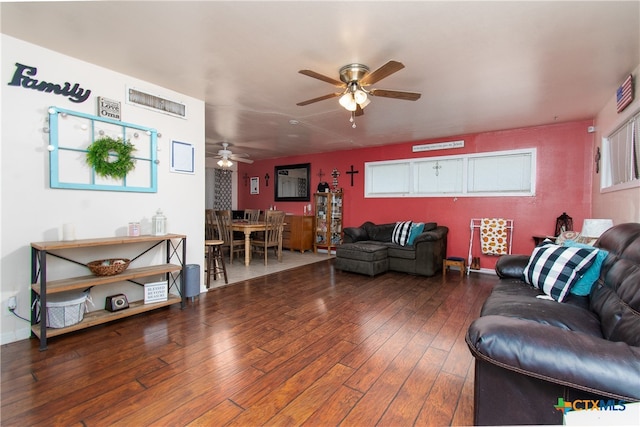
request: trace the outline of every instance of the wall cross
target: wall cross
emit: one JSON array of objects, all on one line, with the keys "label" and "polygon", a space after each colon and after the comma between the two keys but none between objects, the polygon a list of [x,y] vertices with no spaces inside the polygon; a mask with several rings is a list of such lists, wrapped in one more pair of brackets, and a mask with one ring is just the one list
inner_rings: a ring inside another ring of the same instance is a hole
[{"label": "wall cross", "polygon": [[434,168],[432,169],[435,169],[435,175],[438,176],[439,176],[439,169],[443,168],[441,167],[443,166],[439,165],[438,161],[436,161],[436,165],[432,167]]},{"label": "wall cross", "polygon": [[352,188],[354,184],[353,178],[354,180],[354,176],[352,175],[359,173],[359,171],[355,171],[353,168],[355,167],[352,165],[350,166],[350,170],[345,173],[348,174],[349,174],[351,179],[351,184]]}]

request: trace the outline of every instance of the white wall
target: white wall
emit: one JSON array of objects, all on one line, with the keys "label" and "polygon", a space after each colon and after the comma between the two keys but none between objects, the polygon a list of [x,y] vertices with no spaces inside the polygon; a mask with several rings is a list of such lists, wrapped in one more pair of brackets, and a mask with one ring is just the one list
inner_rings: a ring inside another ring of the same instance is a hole
[{"label": "white wall", "polygon": [[[204,140],[204,102],[199,100],[22,41],[1,34],[2,63],[0,88],[2,127],[0,141],[1,186],[0,205],[0,256],[1,344],[27,338],[30,334],[30,324],[7,313],[6,300],[15,294],[18,301],[17,312],[26,318],[30,317],[30,242],[59,240],[63,223],[75,224],[76,239],[125,236],[128,221],[148,222],[159,207],[168,218],[168,232],[187,235],[187,263],[204,265],[204,193],[205,171]],[[157,129],[161,136],[158,140],[158,193],[136,193],[49,189],[48,133],[42,131],[47,125],[47,110],[50,105],[97,116],[97,96],[121,101],[122,121]],[[75,103],[60,95],[10,85],[17,63],[37,67],[37,75],[31,77],[54,83],[79,83],[81,87],[93,91],[84,103]],[[183,119],[127,104],[125,98],[129,86],[185,104],[187,108],[187,118]],[[196,150],[195,174],[181,174],[169,172],[171,140],[193,143]],[[130,300],[141,299],[142,289],[137,285],[123,284],[112,289],[94,288],[92,294],[96,308],[104,308],[104,295],[125,290]],[[51,278],[82,268],[82,275],[89,272],[83,267],[57,265],[58,271],[50,271]],[[85,251],[76,255],[85,261],[103,257],[103,252]],[[131,248],[109,248],[117,253],[112,256],[127,256]],[[204,271],[201,267],[201,285]]]},{"label": "white wall", "polygon": [[[594,168],[592,195],[592,218],[611,218],[615,224],[630,222],[640,222],[640,187],[605,193],[600,193],[600,175],[596,174]],[[602,138],[606,137],[622,124],[627,121],[640,110],[640,92],[639,87],[640,65],[630,73],[634,75],[634,100],[620,113],[616,113],[616,99],[615,92],[597,116],[594,122],[596,129],[594,141],[594,153],[597,146],[602,152]],[[620,76],[621,85],[626,76]]]}]

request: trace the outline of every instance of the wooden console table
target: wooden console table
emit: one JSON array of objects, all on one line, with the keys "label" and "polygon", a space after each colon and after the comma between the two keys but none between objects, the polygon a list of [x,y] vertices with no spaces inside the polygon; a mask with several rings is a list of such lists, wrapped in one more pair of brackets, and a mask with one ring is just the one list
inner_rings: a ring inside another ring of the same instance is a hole
[{"label": "wooden console table", "polygon": [[[186,235],[170,234],[162,236],[147,235],[134,237],[120,237],[89,239],[70,241],[31,242],[31,314],[32,334],[40,339],[40,350],[47,350],[47,338],[86,328],[173,304],[181,303],[183,309],[185,305],[184,281],[181,276],[186,262]],[[92,287],[127,281],[144,286],[134,280],[157,275],[164,275],[167,285],[168,300],[144,305],[144,301],[129,302],[129,308],[113,312],[102,310],[86,313],[82,321],[71,326],[60,328],[47,328],[46,314],[47,306],[47,295],[74,290],[85,290]],[[133,261],[148,252],[165,244],[166,263],[135,268],[130,268],[119,274],[112,276],[100,276],[90,275],[47,281],[47,257],[51,256],[86,267],[86,264],[63,256],[65,250],[84,248],[91,248],[124,245],[134,243],[150,245],[131,260]],[[169,292],[173,286],[176,286],[180,296],[173,295]]]}]

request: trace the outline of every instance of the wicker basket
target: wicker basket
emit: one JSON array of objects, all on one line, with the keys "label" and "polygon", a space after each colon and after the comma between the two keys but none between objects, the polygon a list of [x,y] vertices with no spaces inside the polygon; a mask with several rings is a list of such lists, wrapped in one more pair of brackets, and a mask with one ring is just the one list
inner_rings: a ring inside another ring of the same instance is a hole
[{"label": "wicker basket", "polygon": [[94,275],[99,276],[109,276],[116,275],[121,273],[127,269],[130,263],[130,259],[116,258],[112,258],[110,259],[106,259],[93,261],[88,263],[87,266]]}]

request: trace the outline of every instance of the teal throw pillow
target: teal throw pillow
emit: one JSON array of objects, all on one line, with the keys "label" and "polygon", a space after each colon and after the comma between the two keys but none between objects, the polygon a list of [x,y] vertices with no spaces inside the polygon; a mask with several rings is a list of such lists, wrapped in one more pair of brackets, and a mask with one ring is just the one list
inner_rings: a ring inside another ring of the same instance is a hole
[{"label": "teal throw pillow", "polygon": [[424,223],[420,222],[418,223],[413,223],[410,232],[409,237],[407,243],[409,245],[413,245],[415,238],[423,232],[425,225]]},{"label": "teal throw pillow", "polygon": [[[599,278],[602,264],[608,254],[607,250],[597,249],[596,258],[591,266],[573,286],[570,290],[570,293],[575,295],[582,296],[589,295],[592,287]],[[565,240],[562,246],[569,247],[573,247],[595,249],[594,247],[586,244],[576,242],[572,240]]]}]

